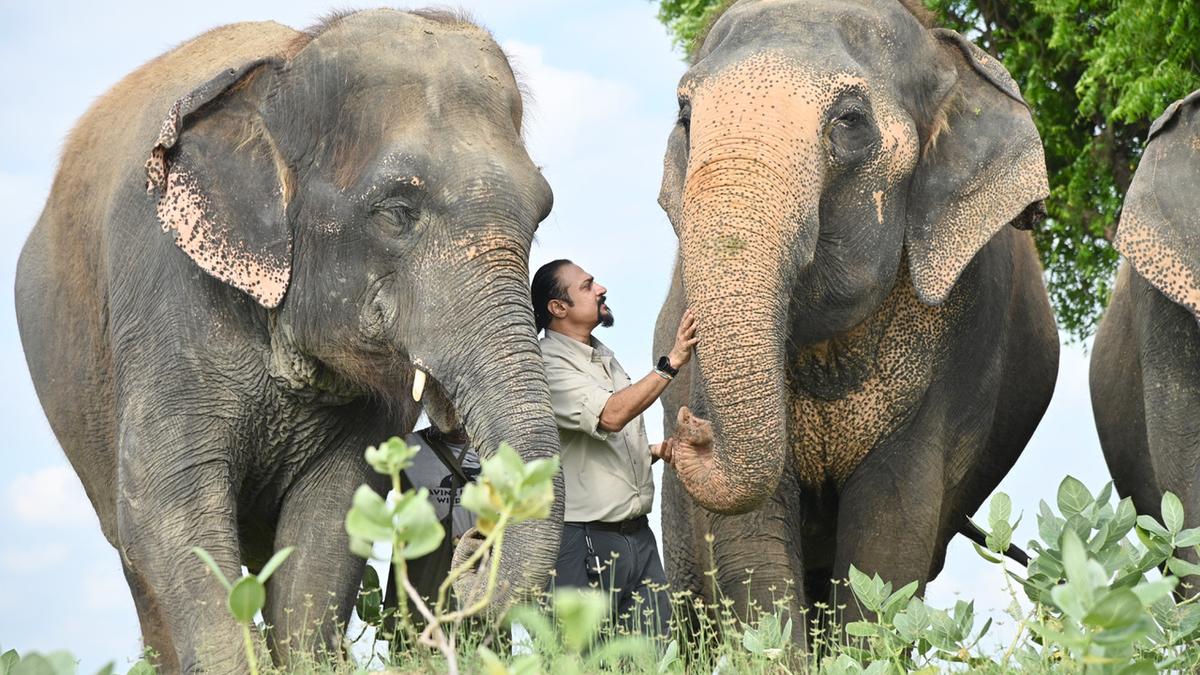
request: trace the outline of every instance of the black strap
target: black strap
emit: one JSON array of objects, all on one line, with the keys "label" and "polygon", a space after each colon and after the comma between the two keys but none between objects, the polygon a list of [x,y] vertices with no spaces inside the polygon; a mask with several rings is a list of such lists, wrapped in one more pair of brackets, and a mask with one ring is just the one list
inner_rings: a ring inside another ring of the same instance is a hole
[{"label": "black strap", "polygon": [[416,433],[422,437],[447,469],[457,478],[458,482],[454,489],[460,489],[470,481],[462,468],[462,462],[470,445],[464,447],[458,457],[455,457],[451,448],[439,437],[433,434],[427,433],[431,429],[424,429]]}]

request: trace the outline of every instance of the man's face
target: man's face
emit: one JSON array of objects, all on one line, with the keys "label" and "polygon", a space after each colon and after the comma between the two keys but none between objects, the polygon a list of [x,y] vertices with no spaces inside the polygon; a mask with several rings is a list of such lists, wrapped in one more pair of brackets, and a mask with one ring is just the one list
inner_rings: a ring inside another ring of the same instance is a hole
[{"label": "man's face", "polygon": [[560,281],[566,289],[570,304],[557,301],[566,311],[565,321],[593,329],[596,325],[611,326],[614,320],[611,310],[605,305],[607,289],[594,280],[594,277],[574,263],[562,267],[558,272]]}]

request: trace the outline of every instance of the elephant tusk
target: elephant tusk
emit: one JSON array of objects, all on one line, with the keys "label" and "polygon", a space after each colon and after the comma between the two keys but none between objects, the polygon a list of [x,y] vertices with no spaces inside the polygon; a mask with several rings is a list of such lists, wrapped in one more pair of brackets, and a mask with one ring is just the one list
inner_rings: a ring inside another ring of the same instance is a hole
[{"label": "elephant tusk", "polygon": [[427,373],[417,367],[415,370],[412,391],[412,397],[415,402],[420,402],[422,397],[426,382]]}]

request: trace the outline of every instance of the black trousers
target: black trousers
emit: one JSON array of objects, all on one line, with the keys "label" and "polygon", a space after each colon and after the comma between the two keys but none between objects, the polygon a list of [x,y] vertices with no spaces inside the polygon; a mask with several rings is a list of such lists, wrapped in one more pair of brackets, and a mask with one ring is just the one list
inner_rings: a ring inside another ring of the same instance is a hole
[{"label": "black trousers", "polygon": [[[671,612],[665,574],[653,532],[643,518],[637,526],[614,532],[584,523],[565,523],[553,583],[558,587],[593,587],[609,592],[613,603],[614,619],[629,629],[649,634],[668,635]],[[594,559],[588,549],[588,538],[601,569],[596,572]]]}]

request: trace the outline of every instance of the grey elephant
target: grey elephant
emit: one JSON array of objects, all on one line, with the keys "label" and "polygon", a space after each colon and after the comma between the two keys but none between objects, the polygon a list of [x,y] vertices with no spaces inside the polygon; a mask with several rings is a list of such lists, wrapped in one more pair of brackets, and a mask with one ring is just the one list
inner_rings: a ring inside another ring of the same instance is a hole
[{"label": "grey elephant", "polygon": [[[668,141],[660,200],[678,235],[679,251],[671,287],[656,328],[656,354],[664,352],[684,307],[693,309],[700,328],[697,358],[668,390],[664,403],[666,433],[672,437],[675,470],[665,473],[663,526],[668,574],[675,590],[693,590],[712,602],[718,589],[744,612],[751,601],[767,609],[790,588],[792,615],[830,597],[831,580],[845,578],[851,565],[899,584],[931,579],[942,569],[947,543],[1011,468],[1047,409],[1059,364],[1057,331],[1029,229],[1039,218],[1048,189],[1041,141],[1016,84],[1001,65],[955,32],[936,28],[919,3],[896,0],[736,2],[714,22],[678,89],[680,115]],[[804,641],[804,622],[796,619],[793,638]]]},{"label": "grey elephant", "polygon": [[[1124,202],[1113,244],[1125,259],[1120,269],[1113,295],[1096,335],[1090,365],[1091,400],[1102,450],[1119,494],[1132,498],[1137,512],[1161,519],[1160,506],[1163,493],[1170,490],[1183,501],[1187,528],[1200,524],[1200,330],[1197,320],[1200,315],[1200,94],[1200,90],[1173,104],[1151,125],[1146,146]],[[1186,546],[1176,554],[1197,563],[1194,550]],[[1200,576],[1186,576],[1193,589],[1200,588]]]},{"label": "grey elephant", "polygon": [[[461,419],[477,447],[487,455],[506,439],[527,459],[557,454],[558,442],[529,304],[527,259],[535,228],[551,208],[553,194],[521,142],[522,100],[507,59],[486,31],[449,12],[379,10],[335,15],[304,33],[275,23],[237,23],[207,32],[137,69],[96,102],[71,133],[48,202],[21,254],[15,288],[21,339],[41,403],[123,564],[145,638],[164,670],[245,672],[240,628],[228,614],[222,587],[188,549],[203,546],[230,578],[260,567],[275,550],[294,545],[297,550],[270,581],[264,614],[277,661],[292,651],[338,650],[365,562],[350,553],[343,523],[355,489],[365,482],[382,491],[387,482],[364,462],[364,448],[413,428],[423,398],[433,420],[448,430]],[[525,587],[541,588],[556,556],[562,517],[562,480],[557,478],[551,518],[517,525],[505,540],[498,603]],[[472,599],[485,579],[471,573],[458,589]]]}]

